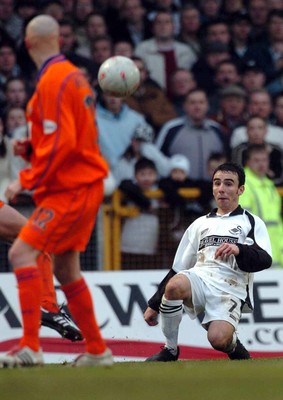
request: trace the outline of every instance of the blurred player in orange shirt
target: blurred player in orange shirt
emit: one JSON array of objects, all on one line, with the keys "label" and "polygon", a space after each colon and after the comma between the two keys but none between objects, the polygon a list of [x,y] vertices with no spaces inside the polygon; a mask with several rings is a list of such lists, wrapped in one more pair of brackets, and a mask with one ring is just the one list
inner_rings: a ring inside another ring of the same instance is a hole
[{"label": "blurred player in orange shirt", "polygon": [[103,179],[107,176],[108,170],[106,162],[102,157],[98,145],[98,134],[95,122],[95,112],[93,92],[80,70],[59,53],[59,26],[55,19],[46,15],[38,15],[29,22],[26,29],[25,43],[29,53],[38,68],[38,80],[36,89],[27,106],[27,117],[30,141],[16,145],[15,150],[30,158],[31,167],[20,172],[18,180],[11,183],[6,190],[7,199],[11,199],[25,188],[33,191],[36,208],[9,251],[9,259],[13,267],[18,283],[19,296],[23,322],[23,336],[17,349],[0,358],[0,366],[30,366],[43,364],[43,356],[40,348],[39,333],[41,282],[37,265],[38,255],[43,251],[53,254],[54,272],[68,301],[68,306],[86,341],[86,351],[74,361],[73,366],[111,365],[113,361],[111,350],[107,348],[96,321],[91,295],[80,270],[80,252],[85,250],[95,223],[95,219],[103,198]]},{"label": "blurred player in orange shirt", "polygon": [[[53,271],[50,256],[46,253],[41,253],[38,258],[37,261],[41,276],[42,282],[41,313],[41,325],[46,326],[57,331],[62,337],[72,341],[83,340],[81,333],[69,316],[63,309],[58,307],[53,280]],[[26,224],[27,220],[25,217],[12,207],[0,201],[0,240],[10,243],[14,242],[22,227]]]}]

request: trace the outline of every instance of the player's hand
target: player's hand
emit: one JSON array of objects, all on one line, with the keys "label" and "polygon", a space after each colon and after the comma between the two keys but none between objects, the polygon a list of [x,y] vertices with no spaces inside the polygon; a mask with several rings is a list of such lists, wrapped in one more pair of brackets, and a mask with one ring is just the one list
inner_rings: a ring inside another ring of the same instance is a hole
[{"label": "player's hand", "polygon": [[15,155],[17,156],[21,156],[25,158],[29,156],[31,148],[30,138],[25,138],[23,139],[15,140],[14,139],[12,143],[14,156]]},{"label": "player's hand", "polygon": [[234,244],[222,243],[217,249],[215,253],[215,257],[216,259],[218,258],[223,260],[228,258],[231,255],[237,256],[239,254],[239,250],[240,251],[238,246]]},{"label": "player's hand", "polygon": [[158,323],[158,315],[157,311],[153,310],[152,308],[148,307],[144,313],[144,319],[146,323],[150,326],[156,326]]},{"label": "player's hand", "polygon": [[20,193],[23,189],[23,188],[19,180],[14,180],[16,181],[11,182],[8,186],[5,192],[5,194],[6,198],[10,201],[12,201],[16,195]]}]

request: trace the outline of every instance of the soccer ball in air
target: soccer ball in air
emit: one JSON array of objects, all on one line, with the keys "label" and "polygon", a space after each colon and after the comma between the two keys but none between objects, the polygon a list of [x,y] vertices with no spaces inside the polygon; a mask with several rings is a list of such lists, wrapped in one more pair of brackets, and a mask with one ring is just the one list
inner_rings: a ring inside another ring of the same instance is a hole
[{"label": "soccer ball in air", "polygon": [[119,97],[126,97],[134,93],[138,87],[140,83],[140,74],[139,70],[134,62],[130,58],[123,56],[113,56],[104,61],[100,67],[98,73],[98,82],[103,92],[112,96]]}]

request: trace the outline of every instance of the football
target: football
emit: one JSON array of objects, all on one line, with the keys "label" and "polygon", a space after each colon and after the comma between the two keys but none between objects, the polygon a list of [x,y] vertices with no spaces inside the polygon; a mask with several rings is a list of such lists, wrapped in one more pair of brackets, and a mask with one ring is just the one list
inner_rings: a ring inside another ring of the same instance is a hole
[{"label": "football", "polygon": [[98,73],[98,82],[103,92],[116,97],[125,97],[129,96],[135,92],[138,87],[140,83],[140,74],[139,70],[134,62],[130,58],[123,56],[114,56],[109,58],[101,64]]}]

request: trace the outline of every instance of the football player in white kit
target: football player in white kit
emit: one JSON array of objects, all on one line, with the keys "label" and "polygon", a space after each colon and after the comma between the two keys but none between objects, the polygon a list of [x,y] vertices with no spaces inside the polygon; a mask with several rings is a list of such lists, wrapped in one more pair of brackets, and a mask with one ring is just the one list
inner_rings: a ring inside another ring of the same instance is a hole
[{"label": "football player in white kit", "polygon": [[158,313],[160,313],[162,331],[166,339],[164,348],[158,353],[146,359],[146,361],[177,361],[179,356],[178,339],[179,324],[182,318],[183,309],[194,320],[200,313],[204,313],[202,324],[207,331],[208,340],[214,349],[227,353],[229,359],[247,359],[251,357],[237,337],[236,331],[242,312],[253,312],[253,273],[269,268],[272,262],[271,244],[265,224],[260,218],[241,208],[239,204],[239,197],[244,192],[245,174],[242,167],[233,163],[226,163],[221,165],[213,173],[213,193],[217,207],[208,214],[197,219],[190,225],[184,234],[178,247],[171,269],[159,286],[157,291],[148,303],[148,307],[144,314],[144,318],[148,325],[153,326],[157,324]]}]

